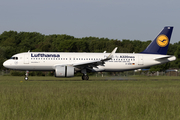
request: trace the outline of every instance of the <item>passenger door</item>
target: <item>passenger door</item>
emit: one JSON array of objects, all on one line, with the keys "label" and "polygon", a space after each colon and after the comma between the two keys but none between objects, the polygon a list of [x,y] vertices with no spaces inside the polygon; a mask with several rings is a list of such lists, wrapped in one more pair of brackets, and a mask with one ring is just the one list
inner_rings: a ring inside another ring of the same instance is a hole
[{"label": "passenger door", "polygon": [[143,65],[143,56],[138,56],[138,65]]},{"label": "passenger door", "polygon": [[24,55],[24,64],[29,64],[29,53],[28,53]]}]

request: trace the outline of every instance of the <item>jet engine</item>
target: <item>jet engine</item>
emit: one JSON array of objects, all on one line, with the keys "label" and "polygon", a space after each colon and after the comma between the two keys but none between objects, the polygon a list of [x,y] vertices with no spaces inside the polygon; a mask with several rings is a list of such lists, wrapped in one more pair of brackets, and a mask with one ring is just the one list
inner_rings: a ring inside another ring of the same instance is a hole
[{"label": "jet engine", "polygon": [[74,77],[74,67],[70,66],[65,66],[59,65],[55,67],[55,77]]}]

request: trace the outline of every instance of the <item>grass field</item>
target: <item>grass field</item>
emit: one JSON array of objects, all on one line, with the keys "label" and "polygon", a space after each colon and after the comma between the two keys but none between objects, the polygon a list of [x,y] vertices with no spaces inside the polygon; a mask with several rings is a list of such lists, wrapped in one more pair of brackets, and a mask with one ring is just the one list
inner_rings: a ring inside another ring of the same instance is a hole
[{"label": "grass field", "polygon": [[24,81],[22,77],[0,76],[0,119],[3,120],[60,120],[130,120],[180,120],[180,77],[143,77],[117,78],[101,78],[91,77],[89,81],[82,81],[80,77],[70,78],[69,79],[49,77],[30,77],[30,81]]}]

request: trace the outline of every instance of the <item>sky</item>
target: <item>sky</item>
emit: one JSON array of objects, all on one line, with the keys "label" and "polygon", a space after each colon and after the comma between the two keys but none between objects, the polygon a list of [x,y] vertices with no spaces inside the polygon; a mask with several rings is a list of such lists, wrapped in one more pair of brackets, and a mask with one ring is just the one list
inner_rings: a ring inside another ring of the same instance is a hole
[{"label": "sky", "polygon": [[73,36],[77,38],[87,37],[91,36],[94,37],[114,39],[122,40],[123,39],[138,40],[145,41],[149,40],[153,40],[165,26],[174,26],[173,33],[171,39],[171,43],[175,43],[180,41],[178,35],[180,31],[180,0],[1,0],[0,9],[0,35],[5,31],[9,31],[11,30],[19,32],[23,31],[26,32],[38,32],[42,34],[48,35],[55,34],[65,34]]}]

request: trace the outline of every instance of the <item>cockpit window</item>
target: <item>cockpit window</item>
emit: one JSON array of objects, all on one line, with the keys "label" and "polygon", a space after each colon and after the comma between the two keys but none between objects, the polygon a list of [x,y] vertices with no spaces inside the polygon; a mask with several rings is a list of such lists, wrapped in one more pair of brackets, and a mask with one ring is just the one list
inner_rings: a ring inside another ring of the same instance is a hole
[{"label": "cockpit window", "polygon": [[18,57],[12,57],[9,59],[18,60]]}]

